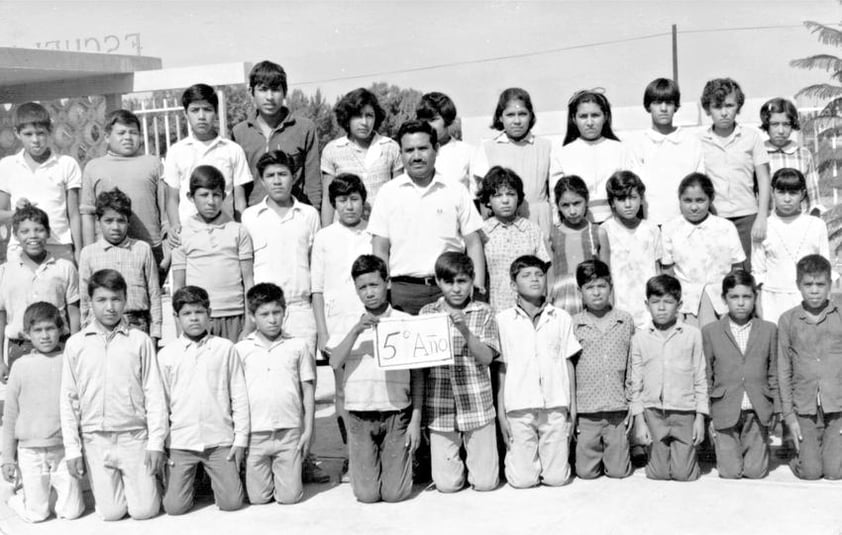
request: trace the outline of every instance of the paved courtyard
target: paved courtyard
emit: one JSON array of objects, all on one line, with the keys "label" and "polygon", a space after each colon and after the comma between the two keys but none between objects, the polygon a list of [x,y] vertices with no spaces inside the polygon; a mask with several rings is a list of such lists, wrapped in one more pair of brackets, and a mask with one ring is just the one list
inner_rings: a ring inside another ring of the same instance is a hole
[{"label": "paved courtyard", "polygon": [[304,502],[293,506],[268,505],[251,506],[234,513],[221,513],[207,500],[198,504],[196,509],[183,517],[161,516],[143,523],[129,519],[114,523],[104,523],[91,511],[76,521],[51,520],[37,525],[23,523],[4,505],[0,505],[0,532],[10,535],[48,534],[65,535],[124,535],[159,534],[198,535],[253,533],[279,533],[315,535],[345,533],[373,533],[435,535],[456,533],[497,534],[557,533],[618,534],[769,534],[842,535],[842,482],[802,482],[795,479],[785,465],[776,466],[768,478],[761,481],[731,481],[719,479],[713,469],[696,482],[684,483],[648,481],[640,468],[628,480],[574,480],[567,487],[518,490],[505,487],[484,494],[468,490],[446,496],[432,489],[416,486],[413,498],[404,503],[367,505],[356,503],[349,485],[337,483],[342,450],[332,407],[333,380],[329,368],[320,367],[317,397],[317,443],[314,451],[334,478],[330,484],[306,486]]}]

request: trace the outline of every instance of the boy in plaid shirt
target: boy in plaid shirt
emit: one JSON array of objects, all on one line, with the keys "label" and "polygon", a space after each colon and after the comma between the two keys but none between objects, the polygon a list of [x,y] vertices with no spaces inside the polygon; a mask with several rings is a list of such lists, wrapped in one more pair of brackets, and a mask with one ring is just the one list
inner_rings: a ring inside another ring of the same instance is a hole
[{"label": "boy in plaid shirt", "polygon": [[[474,264],[466,254],[459,252],[445,252],[437,260],[435,266],[436,282],[443,294],[437,301],[423,307],[419,314],[448,313],[453,324],[451,345],[454,356],[454,365],[430,368],[426,380],[424,411],[424,420],[430,434],[431,465],[433,481],[440,492],[456,492],[464,486],[466,466],[468,483],[477,491],[493,490],[498,484],[498,462],[495,421],[489,365],[500,352],[497,326],[492,309],[488,304],[472,300],[474,273]],[[466,451],[465,463],[460,459],[460,448],[463,444]]]}]

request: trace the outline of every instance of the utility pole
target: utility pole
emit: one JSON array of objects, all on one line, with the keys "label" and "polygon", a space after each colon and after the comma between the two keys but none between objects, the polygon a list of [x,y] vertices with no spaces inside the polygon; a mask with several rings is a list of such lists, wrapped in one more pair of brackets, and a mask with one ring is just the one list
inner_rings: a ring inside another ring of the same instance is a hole
[{"label": "utility pole", "polygon": [[672,60],[673,80],[678,84],[678,53],[677,30],[677,25],[672,23]]}]

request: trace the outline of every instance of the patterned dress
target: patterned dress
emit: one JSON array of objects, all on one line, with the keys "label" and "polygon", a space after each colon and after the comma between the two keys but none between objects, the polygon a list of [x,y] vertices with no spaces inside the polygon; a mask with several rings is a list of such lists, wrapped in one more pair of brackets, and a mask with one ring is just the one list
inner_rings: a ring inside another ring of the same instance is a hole
[{"label": "patterned dress", "polygon": [[481,233],[489,276],[489,286],[490,303],[495,312],[499,312],[515,305],[517,296],[511,285],[510,268],[513,261],[523,255],[534,255],[546,262],[552,260],[547,252],[544,234],[536,224],[522,217],[518,217],[515,221],[507,224],[493,217],[484,222]]},{"label": "patterned dress", "polygon": [[616,307],[631,314],[637,327],[642,328],[650,319],[645,302],[645,287],[647,280],[657,274],[657,262],[663,254],[659,227],[643,219],[635,229],[630,229],[613,217],[601,224],[607,235],[610,246],[610,261],[614,291],[614,299]]}]

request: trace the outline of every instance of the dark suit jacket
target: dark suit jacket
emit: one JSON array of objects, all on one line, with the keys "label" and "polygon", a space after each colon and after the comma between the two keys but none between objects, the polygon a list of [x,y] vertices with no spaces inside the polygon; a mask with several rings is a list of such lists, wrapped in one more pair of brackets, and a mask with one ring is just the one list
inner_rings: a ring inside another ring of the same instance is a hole
[{"label": "dark suit jacket", "polygon": [[711,400],[711,415],[715,429],[726,429],[735,426],[740,416],[743,395],[745,391],[762,425],[768,425],[774,413],[779,413],[781,409],[777,373],[777,330],[774,324],[757,318],[753,319],[745,354],[742,354],[731,331],[728,315],[718,321],[705,326],[702,330],[704,351],[706,362],[709,391]]}]

